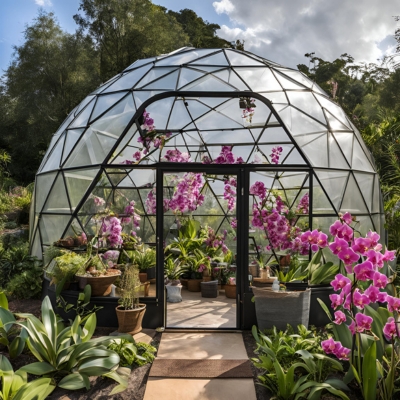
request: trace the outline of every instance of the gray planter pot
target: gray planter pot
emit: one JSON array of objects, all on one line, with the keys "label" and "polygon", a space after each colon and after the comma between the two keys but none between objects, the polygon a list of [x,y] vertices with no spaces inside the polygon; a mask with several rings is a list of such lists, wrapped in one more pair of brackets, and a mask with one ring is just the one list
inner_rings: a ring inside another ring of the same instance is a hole
[{"label": "gray planter pot", "polygon": [[288,323],[294,327],[300,324],[308,326],[309,322],[310,303],[311,291],[308,289],[304,291],[290,292],[274,292],[269,289],[265,289],[253,287],[253,291],[255,298],[255,306],[258,328],[261,330],[274,328],[273,326],[280,330],[285,330]]}]

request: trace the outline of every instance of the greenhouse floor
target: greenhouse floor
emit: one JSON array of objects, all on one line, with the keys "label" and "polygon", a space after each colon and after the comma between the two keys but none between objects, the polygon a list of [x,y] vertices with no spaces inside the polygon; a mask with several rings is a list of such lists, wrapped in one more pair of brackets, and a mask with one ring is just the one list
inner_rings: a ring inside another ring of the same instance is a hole
[{"label": "greenhouse floor", "polygon": [[203,298],[200,292],[191,292],[182,287],[182,302],[176,303],[167,303],[167,319],[166,328],[180,328],[205,329],[229,328],[234,329],[237,327],[236,320],[236,299],[231,299],[226,297],[224,291],[221,290],[217,298]]}]

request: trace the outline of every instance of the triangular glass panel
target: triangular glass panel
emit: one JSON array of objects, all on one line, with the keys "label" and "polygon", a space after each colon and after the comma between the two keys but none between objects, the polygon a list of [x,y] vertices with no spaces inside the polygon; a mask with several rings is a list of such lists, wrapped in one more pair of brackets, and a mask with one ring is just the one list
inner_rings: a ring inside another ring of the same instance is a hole
[{"label": "triangular glass panel", "polygon": [[330,113],[329,111],[325,110],[325,114],[327,119],[329,123],[329,127],[331,131],[336,131],[340,130],[344,131],[348,131],[350,129],[345,125],[343,124]]},{"label": "triangular glass panel", "polygon": [[201,97],[197,100],[200,102],[206,105],[211,108],[216,108],[221,105],[225,103],[231,99],[229,98],[214,98],[206,97],[208,98]]},{"label": "triangular glass panel", "polygon": [[[312,166],[317,167],[328,167],[328,147],[327,134],[324,134],[319,137],[311,142],[303,145],[300,145],[302,152],[306,155]],[[301,138],[308,137],[303,135]]]},{"label": "triangular glass panel", "polygon": [[247,163],[251,161],[250,157],[254,150],[254,146],[246,145],[235,145],[232,150],[233,153],[236,158],[240,157],[245,161],[243,162]]},{"label": "triangular glass panel", "polygon": [[181,65],[185,64],[189,62],[195,62],[199,57],[203,57],[210,53],[214,53],[216,49],[192,49],[194,50],[184,52],[166,57],[161,60],[156,62],[156,66],[171,65]]},{"label": "triangular glass panel", "polygon": [[190,63],[190,65],[196,64],[197,65],[204,65],[223,66],[227,66],[229,65],[225,56],[223,52],[222,51],[218,53],[213,55],[212,55],[199,59],[197,59]]},{"label": "triangular glass panel", "polygon": [[[365,237],[367,233],[371,230],[374,230],[374,224],[370,216],[363,216],[359,215],[361,216],[357,216],[357,222],[356,228],[359,233],[360,237]],[[384,239],[381,235],[380,243],[384,244]],[[382,239],[383,239],[383,243],[382,243]]]},{"label": "triangular glass panel", "polygon": [[136,61],[124,70],[124,72],[125,72],[132,69],[137,68],[141,66],[146,64],[151,63],[157,59],[154,57],[150,57],[152,58],[148,58],[139,60]]},{"label": "triangular glass panel", "polygon": [[283,159],[282,164],[288,165],[291,164],[291,165],[296,164],[305,164],[307,163],[305,157],[302,156],[297,149],[293,146],[292,150],[289,153],[286,158]]},{"label": "triangular glass panel", "polygon": [[258,142],[259,139],[261,135],[261,133],[265,131],[265,128],[261,127],[259,128],[253,127],[249,129],[251,133],[253,138],[254,138],[254,142]]},{"label": "triangular glass panel", "polygon": [[31,255],[40,259],[43,257],[43,252],[40,240],[40,236],[38,231],[37,230],[34,236],[32,235],[34,238],[30,253]]},{"label": "triangular glass panel", "polygon": [[339,146],[346,158],[348,163],[351,165],[352,160],[353,144],[353,140],[354,136],[353,133],[349,132],[334,132],[333,135],[339,145]]},{"label": "triangular glass panel", "polygon": [[64,147],[65,133],[63,133],[57,143],[54,147],[46,162],[40,172],[44,172],[52,170],[59,169],[63,148]]},{"label": "triangular glass panel", "polygon": [[64,176],[68,192],[72,210],[76,210],[75,209],[81,200],[82,200],[93,180],[97,176],[99,169],[81,169],[83,170],[64,171]]},{"label": "triangular glass panel", "polygon": [[107,175],[113,187],[117,187],[122,181],[125,177],[126,177],[127,173],[125,170],[121,169],[116,170],[112,169],[107,171]]},{"label": "triangular glass panel", "polygon": [[266,91],[281,91],[282,89],[275,77],[269,68],[265,67],[266,68],[233,68],[236,72],[251,89],[251,90],[255,92]]},{"label": "triangular glass panel", "polygon": [[69,128],[74,128],[85,127],[88,125],[88,121],[93,109],[95,103],[94,98],[83,110],[70,125]]},{"label": "triangular glass panel", "polygon": [[243,117],[243,110],[239,108],[239,103],[238,99],[232,99],[229,101],[224,103],[216,108],[216,110],[227,117],[236,121],[239,125],[243,125],[244,118]]},{"label": "triangular glass panel", "polygon": [[[305,114],[292,107],[288,107],[283,110],[279,112],[279,114],[286,126],[291,132],[293,136],[301,135],[305,133],[313,133],[322,132],[326,131],[326,126],[321,124],[305,115]],[[290,126],[288,126],[289,118],[290,120]]]},{"label": "triangular glass panel", "polygon": [[142,144],[137,143],[138,134],[137,133],[137,128],[135,124],[130,127],[130,128],[126,134],[125,134],[115,150],[113,155],[114,159],[112,160],[112,164],[118,164],[131,159],[132,154],[130,154],[132,149],[130,147],[126,147],[128,143],[140,147],[138,146]]},{"label": "triangular glass panel", "polygon": [[373,190],[374,188],[374,179],[375,175],[373,174],[362,173],[354,172],[354,174],[362,195],[363,196],[368,208],[371,213],[372,211]]},{"label": "triangular glass panel", "polygon": [[204,99],[202,98],[201,97],[200,101],[196,100],[186,100],[185,98],[187,105],[187,109],[190,114],[191,117],[194,121],[201,116],[202,116],[207,113],[210,112],[210,108],[206,106],[206,105],[202,103]]},{"label": "triangular glass panel", "polygon": [[101,179],[92,192],[87,198],[83,206],[79,209],[79,214],[83,223],[84,220],[82,216],[86,214],[91,215],[95,215],[99,213],[104,211],[112,202],[112,195],[113,191],[107,178],[104,173],[101,178]]},{"label": "triangular glass panel", "polygon": [[133,88],[138,81],[152,68],[153,64],[147,64],[142,67],[138,68],[127,73],[103,91],[103,93],[107,93],[115,91],[125,90],[129,90]]},{"label": "triangular glass panel", "polygon": [[76,117],[81,111],[95,96],[88,95],[83,101],[82,101],[76,109],[75,114]]},{"label": "triangular glass panel", "polygon": [[250,175],[250,186],[254,185],[257,181],[260,181],[264,183],[264,184],[267,188],[271,188],[273,182],[275,177],[275,173],[270,171],[259,171],[257,172],[251,172]]},{"label": "triangular glass panel", "polygon": [[79,221],[77,218],[74,218],[68,228],[64,235],[65,237],[69,237],[69,236],[73,237],[76,235],[80,235],[84,230]]},{"label": "triangular glass panel", "polygon": [[255,65],[265,67],[265,64],[254,59],[244,54],[234,51],[235,50],[226,49],[225,52],[232,66],[253,66]]},{"label": "triangular glass panel", "polygon": [[149,83],[160,78],[173,71],[175,71],[178,69],[175,67],[171,67],[167,68],[165,67],[161,68],[157,68],[155,67],[145,75],[143,79],[140,81],[138,83],[135,87],[135,89],[141,88],[148,84]]},{"label": "triangular glass panel", "polygon": [[309,78],[299,71],[286,69],[280,68],[276,68],[276,70],[279,70],[282,74],[291,79],[305,86],[305,87],[312,88],[314,84],[314,82],[309,79]]},{"label": "triangular glass panel", "polygon": [[190,68],[182,68],[181,70],[177,87],[178,89],[201,77],[204,76],[204,73],[198,71]]},{"label": "triangular glass panel", "polygon": [[278,91],[273,92],[268,92],[258,93],[270,101],[271,103],[276,104],[276,103],[281,104],[288,104],[289,102],[287,97],[286,92]]},{"label": "triangular glass panel", "polygon": [[179,89],[181,90],[190,91],[233,91],[236,90],[231,86],[225,83],[211,75],[207,75]]},{"label": "triangular glass panel", "polygon": [[271,113],[267,123],[268,126],[273,125],[271,126],[281,125],[281,122],[278,121],[276,116],[272,113]]},{"label": "triangular glass panel", "polygon": [[373,195],[372,212],[375,213],[384,212],[381,208],[381,194],[379,181],[379,177],[376,173],[374,177]]},{"label": "triangular glass panel", "polygon": [[356,170],[372,172],[374,172],[374,170],[372,166],[360,144],[356,138],[354,140],[353,147],[353,151],[352,168]]},{"label": "triangular glass panel", "polygon": [[91,117],[91,122],[101,114],[107,110],[120,100],[127,92],[117,92],[119,93],[115,93],[106,95],[98,96],[97,101],[95,106]]},{"label": "triangular glass panel", "polygon": [[354,215],[356,215],[359,213],[367,213],[368,211],[365,202],[361,193],[352,174],[351,173],[348,182],[345,193],[344,192],[343,200],[341,204],[340,211],[344,213],[349,212]]},{"label": "triangular glass panel", "polygon": [[218,67],[211,66],[195,65],[191,65],[190,68],[199,72],[210,73],[214,73],[212,72],[223,70],[227,68],[223,66],[216,66]]},{"label": "triangular glass panel", "polygon": [[103,133],[112,137],[116,139],[120,136],[134,115],[136,111],[133,100],[132,95],[128,94],[125,98],[118,103],[110,110],[99,119],[92,124],[91,127],[92,129]]},{"label": "triangular glass panel", "polygon": [[169,98],[165,98],[159,101],[152,103],[147,107],[146,106],[146,110],[150,115],[150,116],[154,121],[155,128],[163,130],[166,129],[167,124],[175,98],[170,96]]},{"label": "triangular glass panel", "polygon": [[175,72],[169,74],[162,78],[143,87],[143,89],[148,90],[161,90],[159,89],[168,90],[175,90],[176,88],[179,71],[175,71]]},{"label": "triangular glass panel", "polygon": [[[315,177],[313,180],[313,193],[311,201],[312,201],[312,214],[338,214],[332,206],[327,197],[327,196]],[[341,194],[339,198],[330,199],[334,200],[338,205],[341,199]],[[315,228],[313,222],[313,230]],[[328,228],[329,230],[329,225]]]},{"label": "triangular glass panel", "polygon": [[182,129],[186,126],[192,122],[192,119],[188,112],[183,100],[181,100],[177,99],[174,104],[173,107],[170,118],[169,119],[167,129]]},{"label": "triangular glass panel", "polygon": [[347,119],[346,115],[342,109],[337,105],[329,99],[323,96],[316,94],[316,98],[323,108],[327,109],[331,114],[343,124],[348,127],[347,130],[351,130],[351,126],[348,126]]},{"label": "triangular glass panel", "polygon": [[132,94],[134,94],[134,98],[136,105],[137,109],[138,108],[147,100],[153,97],[158,94],[165,92],[163,91],[156,91],[154,90],[150,91],[146,91],[142,90],[144,91],[136,91]]},{"label": "triangular glass panel", "polygon": [[69,114],[62,124],[58,129],[54,135],[55,136],[59,135],[62,132],[67,128],[70,123],[75,117],[75,112],[77,109],[77,107],[75,107],[73,111]]},{"label": "triangular glass panel", "polygon": [[258,145],[253,151],[249,158],[250,162],[250,163],[257,164],[269,164],[269,163],[268,159],[258,147]]},{"label": "triangular glass panel", "polygon": [[48,196],[50,189],[54,182],[57,173],[55,172],[45,174],[41,174],[36,176],[36,187],[40,187],[40,190],[36,190],[35,197],[35,212],[38,213],[41,211],[44,204]]},{"label": "triangular glass panel", "polygon": [[[262,152],[265,157],[267,157],[269,164],[273,164],[271,160],[272,149],[277,146],[270,144],[272,145],[258,145],[257,148]],[[281,144],[282,149],[282,153],[280,155],[279,160],[279,164],[281,164],[285,157],[286,157],[293,146],[290,144],[291,145],[287,145]]]},{"label": "triangular glass panel", "polygon": [[209,132],[203,131],[202,134],[203,140],[208,144],[215,144],[217,143],[222,145],[243,144],[253,144],[254,142],[253,138],[248,130],[244,129],[239,130],[215,131],[207,131]]},{"label": "triangular glass panel", "polygon": [[329,166],[332,168],[348,169],[350,168],[334,137],[331,133],[328,133],[328,140],[329,148],[328,152],[329,158]]},{"label": "triangular glass panel", "polygon": [[300,135],[296,137],[296,143],[301,147],[308,144],[324,135],[326,135],[326,132],[322,133],[317,133]]},{"label": "triangular glass panel", "polygon": [[258,102],[256,107],[254,111],[251,122],[247,122],[245,118],[243,118],[244,123],[248,126],[250,127],[257,126],[265,126],[268,118],[270,114],[270,110],[268,106],[266,104]]},{"label": "triangular glass panel", "polygon": [[305,113],[318,120],[323,124],[326,125],[326,120],[322,111],[321,107],[311,92],[302,92],[288,91],[287,94],[289,98],[291,104]]},{"label": "triangular glass panel", "polygon": [[207,130],[214,129],[217,125],[221,129],[229,129],[242,128],[244,127],[231,119],[215,111],[212,111],[207,114],[199,118],[195,122],[197,127],[201,130]]},{"label": "triangular glass panel", "polygon": [[118,79],[125,74],[121,73],[113,77],[103,84],[102,84],[95,90],[90,93],[93,95],[97,94],[103,91]]},{"label": "triangular glass panel", "polygon": [[150,185],[154,185],[156,181],[156,170],[152,169],[138,169],[136,170],[132,170],[129,174],[129,176],[137,188],[147,187]]},{"label": "triangular glass panel", "polygon": [[84,129],[78,129],[74,130],[68,130],[66,134],[67,135],[63,152],[62,160],[62,164],[64,163],[66,159],[69,155],[73,147],[78,141],[84,131]]},{"label": "triangular glass panel", "polygon": [[384,219],[382,215],[378,214],[374,215],[372,215],[372,220],[374,225],[372,230],[376,231],[383,239],[385,236]]},{"label": "triangular glass panel", "polygon": [[238,90],[245,91],[245,90],[249,90],[249,88],[233,71],[229,69],[224,70],[217,72],[216,71],[213,75],[226,82],[233,86]]},{"label": "triangular glass panel", "polygon": [[48,213],[67,214],[71,213],[70,205],[69,205],[67,193],[65,187],[65,183],[62,174],[60,173],[55,181],[44,207],[42,211]]},{"label": "triangular glass panel", "polygon": [[[347,183],[349,173],[345,171],[339,171],[341,170],[334,171],[318,170],[314,170],[318,178],[325,190],[336,210],[339,210],[340,204],[342,200],[344,191]],[[312,195],[315,196],[315,194]]]},{"label": "triangular glass panel", "polygon": [[49,215],[43,214],[39,222],[39,227],[41,234],[42,240],[44,245],[50,245],[61,238],[63,233],[71,218],[71,215]]},{"label": "triangular glass panel", "polygon": [[299,83],[297,82],[296,84],[295,82],[279,73],[275,70],[274,72],[274,76],[275,76],[281,85],[281,87],[285,90],[297,90],[306,89],[306,87]]}]

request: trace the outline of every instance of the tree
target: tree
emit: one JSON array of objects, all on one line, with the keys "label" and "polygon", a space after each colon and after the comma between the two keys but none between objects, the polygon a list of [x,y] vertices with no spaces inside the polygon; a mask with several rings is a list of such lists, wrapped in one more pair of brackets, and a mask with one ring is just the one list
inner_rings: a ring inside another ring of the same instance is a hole
[{"label": "tree", "polygon": [[24,33],[25,41],[23,45],[14,48],[15,52],[11,64],[2,78],[0,96],[0,128],[3,133],[1,145],[9,151],[13,161],[9,168],[12,175],[20,182],[26,184],[32,181],[43,156],[49,144],[51,137],[68,114],[87,94],[99,85],[100,79],[97,70],[97,54],[90,39],[79,34],[71,35],[63,32],[59,26],[53,14],[41,11],[31,26],[27,26]]},{"label": "tree", "polygon": [[168,11],[168,14],[172,16],[181,24],[183,29],[188,36],[191,46],[198,48],[216,48],[231,47],[231,43],[221,38],[216,35],[216,30],[221,28],[218,24],[215,24],[205,21],[192,10],[188,9],[183,9],[178,12]]},{"label": "tree", "polygon": [[151,57],[167,53],[189,44],[189,38],[173,15],[166,12],[165,8],[152,4],[150,0],[81,0],[79,11],[83,11],[83,15],[79,14],[75,15],[74,19],[78,25],[81,33],[86,33],[93,40],[100,55],[100,73],[103,82],[120,72],[138,59]]}]

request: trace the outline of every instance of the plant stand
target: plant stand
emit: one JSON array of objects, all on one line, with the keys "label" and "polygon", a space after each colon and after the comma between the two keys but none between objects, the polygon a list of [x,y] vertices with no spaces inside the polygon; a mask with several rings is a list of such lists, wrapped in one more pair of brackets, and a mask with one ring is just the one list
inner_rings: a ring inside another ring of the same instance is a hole
[{"label": "plant stand", "polygon": [[229,298],[235,299],[236,297],[236,285],[228,285],[228,284],[224,286],[225,292],[226,297]]},{"label": "plant stand", "polygon": [[167,292],[166,301],[170,303],[177,303],[182,301],[181,291],[182,287],[182,285],[175,285],[167,284],[165,287]]}]

